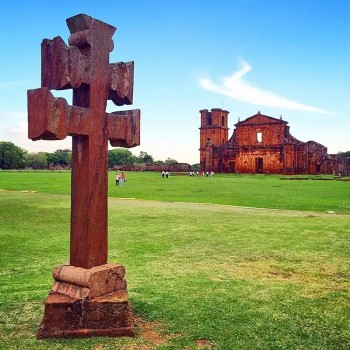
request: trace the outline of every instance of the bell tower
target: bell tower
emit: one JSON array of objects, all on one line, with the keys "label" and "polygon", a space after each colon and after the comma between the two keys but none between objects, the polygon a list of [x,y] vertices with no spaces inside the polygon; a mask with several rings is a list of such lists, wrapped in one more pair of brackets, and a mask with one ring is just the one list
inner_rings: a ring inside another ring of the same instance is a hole
[{"label": "bell tower", "polygon": [[210,112],[206,109],[200,110],[201,119],[200,136],[200,163],[201,171],[217,171],[217,167],[215,163],[215,154],[213,154],[213,148],[219,147],[228,141],[228,116],[229,112],[225,110],[218,108],[213,108]]}]

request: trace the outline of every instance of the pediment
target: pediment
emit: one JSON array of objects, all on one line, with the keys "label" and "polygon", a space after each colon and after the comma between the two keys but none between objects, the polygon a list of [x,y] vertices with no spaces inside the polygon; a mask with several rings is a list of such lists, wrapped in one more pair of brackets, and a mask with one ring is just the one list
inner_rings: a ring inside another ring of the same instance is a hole
[{"label": "pediment", "polygon": [[235,125],[238,126],[259,125],[274,124],[285,124],[289,123],[285,121],[284,120],[275,118],[258,113],[258,114],[252,116],[248,118],[241,122],[239,122]]}]

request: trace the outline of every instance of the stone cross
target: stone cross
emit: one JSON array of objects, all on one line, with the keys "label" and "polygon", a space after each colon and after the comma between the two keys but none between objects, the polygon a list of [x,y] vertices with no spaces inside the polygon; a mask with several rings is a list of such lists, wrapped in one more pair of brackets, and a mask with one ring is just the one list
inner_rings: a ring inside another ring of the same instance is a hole
[{"label": "stone cross", "polygon": [[[62,140],[68,135],[72,136],[71,212],[70,265],[87,269],[107,263],[108,255],[107,209],[108,169],[108,139],[113,147],[134,147],[140,144],[140,110],[106,113],[107,100],[111,100],[118,106],[133,104],[133,94],[134,63],[109,63],[109,54],[113,49],[112,36],[117,28],[83,14],[66,19],[70,34],[68,47],[60,37],[56,37],[52,40],[44,39],[41,45],[42,71],[41,88],[28,91],[28,112],[29,138],[33,140]],[[60,90],[73,89],[73,102],[71,107],[64,98],[55,98],[50,91],[52,89]]]}]

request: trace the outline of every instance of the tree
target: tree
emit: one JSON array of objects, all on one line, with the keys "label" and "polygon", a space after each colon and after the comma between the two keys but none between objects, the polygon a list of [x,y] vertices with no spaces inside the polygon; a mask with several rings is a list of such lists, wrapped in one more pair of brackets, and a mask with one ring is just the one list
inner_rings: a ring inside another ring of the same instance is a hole
[{"label": "tree", "polygon": [[39,152],[37,153],[30,153],[27,155],[26,166],[35,169],[42,169],[46,168],[48,164],[47,159],[47,153],[45,152]]},{"label": "tree", "polygon": [[139,155],[138,160],[141,163],[146,163],[150,164],[154,163],[154,159],[153,156],[149,155],[147,152],[141,151]]},{"label": "tree", "polygon": [[71,164],[72,155],[72,151],[69,149],[59,149],[52,153],[48,153],[47,156],[47,160],[48,164],[61,165],[66,166]]},{"label": "tree", "polygon": [[112,168],[117,165],[132,165],[136,162],[136,158],[132,153],[132,152],[126,149],[120,148],[116,148],[118,149],[109,150],[108,153],[108,168]]},{"label": "tree", "polygon": [[163,162],[167,165],[171,165],[177,163],[178,163],[178,161],[174,159],[170,158],[168,158]]},{"label": "tree", "polygon": [[194,171],[200,171],[200,164],[198,163],[191,165],[191,169]]},{"label": "tree", "polygon": [[0,169],[16,169],[23,168],[25,167],[27,151],[26,151],[11,142],[0,141]]}]

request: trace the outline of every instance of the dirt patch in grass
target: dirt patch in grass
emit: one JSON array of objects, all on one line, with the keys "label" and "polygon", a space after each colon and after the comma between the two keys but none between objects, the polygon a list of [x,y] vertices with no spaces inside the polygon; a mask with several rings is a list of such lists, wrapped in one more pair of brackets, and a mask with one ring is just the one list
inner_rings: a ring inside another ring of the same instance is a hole
[{"label": "dirt patch in grass", "polygon": [[160,322],[150,321],[138,315],[134,316],[135,325],[137,330],[137,334],[135,338],[126,346],[121,349],[124,350],[152,350],[167,344],[173,336],[167,334],[163,331],[163,327]]},{"label": "dirt patch in grass", "polygon": [[37,191],[29,190],[16,190],[16,191],[14,190],[10,191],[12,190],[0,189],[0,192],[14,192],[29,193],[37,193]]},{"label": "dirt patch in grass", "polygon": [[298,283],[304,287],[301,293],[305,295],[320,295],[330,292],[346,290],[349,286],[349,280],[350,276],[347,271],[343,271],[337,266],[328,265],[327,267],[320,265],[305,262],[301,265],[289,263],[288,261],[282,262],[270,258],[266,259],[261,258],[253,261],[229,261],[218,264],[217,269],[222,272],[216,275],[216,280],[224,280],[228,278],[235,278],[254,281],[267,281],[283,283]]},{"label": "dirt patch in grass", "polygon": [[216,349],[216,344],[213,342],[209,340],[205,339],[200,339],[196,341],[195,341],[193,345],[185,347],[184,350],[205,350]]},{"label": "dirt patch in grass", "polygon": [[201,339],[196,341],[196,345],[198,349],[213,349],[215,348],[215,344],[212,342],[208,340]]},{"label": "dirt patch in grass", "polygon": [[[231,213],[239,215],[269,216],[300,217],[320,218],[329,216],[329,213],[325,212],[321,212],[284,209],[276,209],[257,207],[237,206],[233,205],[210,203],[205,203],[183,202],[179,201],[173,202],[166,202],[155,200],[143,200],[131,198],[109,198],[109,208],[118,207],[121,202],[124,207],[139,208],[160,208],[161,210],[178,209],[199,210],[203,212],[207,211],[211,213],[219,212],[226,213]],[[334,212],[334,217],[345,218],[350,217],[348,214],[341,214]]]}]

